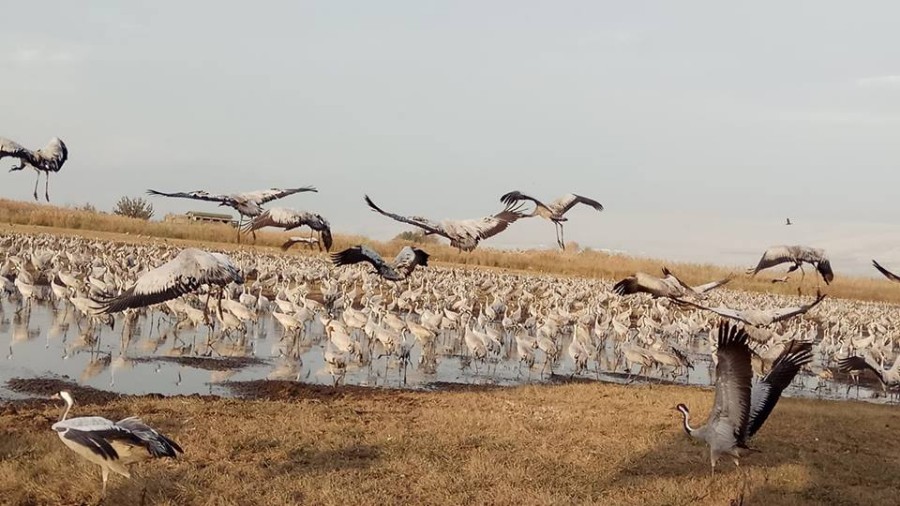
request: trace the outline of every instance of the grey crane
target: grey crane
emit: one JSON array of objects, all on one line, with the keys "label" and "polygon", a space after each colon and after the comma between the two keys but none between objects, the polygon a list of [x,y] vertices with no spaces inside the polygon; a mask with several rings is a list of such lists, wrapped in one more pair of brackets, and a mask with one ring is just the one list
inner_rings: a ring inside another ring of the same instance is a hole
[{"label": "grey crane", "polygon": [[772,412],[784,389],[788,387],[802,366],[812,361],[811,343],[788,346],[785,351],[777,358],[768,374],[761,380],[753,384],[752,379],[751,352],[746,331],[723,321],[719,325],[717,347],[716,386],[714,404],[705,425],[697,428],[690,427],[690,413],[686,404],[677,404],[676,409],[682,413],[683,428],[688,435],[709,445],[711,468],[713,475],[718,460],[725,455],[731,456],[737,466],[740,459],[753,451],[748,446],[749,441],[758,431]]},{"label": "grey crane", "polygon": [[852,356],[839,360],[838,365],[840,371],[857,375],[867,370],[875,374],[881,384],[883,389],[900,387],[900,355],[898,355],[893,364],[889,369],[885,369],[870,357]]},{"label": "grey crane", "polygon": [[682,281],[667,268],[663,266],[662,271],[665,278],[660,278],[642,272],[638,272],[617,282],[613,287],[613,292],[621,296],[643,292],[651,294],[655,297],[682,297],[686,295],[703,296],[710,291],[728,283],[733,278],[729,277],[723,279],[692,287]]},{"label": "grey crane", "polygon": [[553,222],[556,228],[557,238],[558,244],[561,249],[565,250],[564,233],[564,223],[569,220],[564,215],[577,204],[583,204],[591,207],[598,211],[604,211],[603,205],[597,201],[592,199],[571,193],[559,198],[549,204],[545,204],[541,201],[535,198],[518,191],[512,191],[501,196],[501,202],[510,205],[526,200],[532,201],[535,205],[534,211],[527,217],[539,216]]},{"label": "grey crane", "polygon": [[[245,217],[252,218],[259,216],[264,212],[263,204],[302,192],[318,192],[316,188],[312,186],[286,189],[276,188],[224,195],[211,194],[202,190],[187,192],[166,193],[150,189],[146,192],[151,195],[198,200],[212,202],[218,202],[220,206],[225,206],[233,208],[238,212],[240,217],[238,225],[239,231]],[[240,231],[237,238],[240,240]]]},{"label": "grey crane", "polygon": [[423,250],[409,246],[404,247],[395,258],[393,264],[389,264],[375,251],[364,245],[358,245],[332,255],[333,264],[337,266],[349,265],[361,262],[368,262],[375,268],[377,273],[385,279],[392,281],[401,281],[409,277],[417,266],[426,266],[430,255]]},{"label": "grey crane", "polygon": [[49,203],[49,178],[51,172],[59,172],[62,167],[68,159],[68,150],[65,144],[61,139],[55,137],[50,140],[46,146],[35,151],[30,150],[13,141],[0,137],[0,159],[7,157],[19,159],[19,165],[11,168],[10,172],[23,170],[26,166],[30,166],[36,170],[37,174],[34,191],[34,199],[38,200],[37,190],[41,172],[46,173],[45,190],[45,199]]},{"label": "grey crane", "polygon": [[264,212],[243,227],[243,232],[253,233],[255,239],[255,231],[268,226],[290,230],[306,225],[312,230],[319,232],[320,240],[326,251],[330,251],[333,241],[330,224],[324,217],[319,214],[285,208],[272,208]]},{"label": "grey crane", "polygon": [[477,248],[480,241],[494,236],[507,229],[510,224],[525,216],[520,210],[518,206],[508,206],[502,211],[494,215],[485,217],[480,219],[432,221],[426,218],[415,216],[408,217],[384,211],[380,208],[366,195],[365,200],[369,207],[374,211],[397,221],[415,226],[424,230],[427,235],[431,234],[438,235],[449,239],[451,245],[461,251],[470,252]]},{"label": "grey crane", "polygon": [[[239,269],[228,256],[221,253],[209,252],[194,248],[187,248],[178,253],[173,259],[156,268],[142,274],[133,285],[116,297],[100,301],[99,312],[108,314],[165,302],[194,291],[204,285],[223,287],[232,282],[242,284],[244,280]],[[219,301],[223,294],[220,288]],[[207,296],[208,303],[210,291]]]},{"label": "grey crane", "polygon": [[65,445],[87,461],[99,465],[102,471],[102,495],[105,495],[110,470],[129,479],[130,475],[127,466],[133,463],[154,458],[177,458],[178,453],[184,453],[183,449],[174,441],[145,424],[138,417],[129,417],[116,422],[97,416],[65,419],[74,404],[74,399],[68,391],[62,391],[51,398],[62,400],[66,403],[66,408],[60,420],[51,426]]},{"label": "grey crane", "polygon": [[674,299],[676,302],[715,313],[721,316],[758,327],[764,327],[805,313],[817,305],[827,296],[819,291],[815,300],[809,304],[769,310],[750,309],[744,310],[737,310],[722,306],[711,308],[686,300],[679,298]]},{"label": "grey crane", "polygon": [[788,273],[801,269],[801,284],[805,273],[802,267],[803,262],[814,266],[826,284],[830,284],[834,277],[830,262],[825,253],[822,249],[799,245],[787,246],[772,246],[766,250],[755,268],[749,268],[746,272],[752,276],[765,269],[785,263],[794,264],[789,268]]}]

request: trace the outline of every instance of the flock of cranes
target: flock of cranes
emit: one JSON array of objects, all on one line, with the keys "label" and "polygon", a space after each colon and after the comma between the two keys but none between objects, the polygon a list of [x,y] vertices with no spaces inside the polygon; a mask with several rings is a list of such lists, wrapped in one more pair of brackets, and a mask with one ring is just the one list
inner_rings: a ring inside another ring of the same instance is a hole
[{"label": "flock of cranes", "polygon": [[[744,457],[750,440],[771,413],[780,395],[802,370],[805,378],[829,378],[833,371],[846,371],[852,377],[874,373],[887,391],[895,389],[900,368],[891,307],[825,300],[824,294],[798,305],[795,298],[727,291],[728,278],[701,284],[688,283],[664,268],[662,278],[637,273],[617,283],[428,266],[428,254],[419,248],[405,247],[391,263],[367,246],[353,247],[327,258],[269,253],[248,249],[225,252],[173,248],[159,244],[126,245],[86,239],[23,235],[0,237],[0,294],[20,300],[22,314],[29,313],[32,301],[48,296],[71,308],[87,322],[86,333],[92,333],[95,324],[123,321],[123,340],[138,320],[152,321],[165,312],[182,329],[185,325],[210,328],[208,349],[219,355],[246,348],[247,332],[268,316],[284,330],[277,344],[284,361],[297,360],[310,339],[324,339],[324,361],[338,382],[348,371],[385,355],[405,369],[413,348],[419,349],[418,368],[433,372],[442,354],[488,372],[497,361],[512,360],[530,370],[540,357],[541,369],[553,371],[563,356],[571,360],[572,374],[585,374],[593,364],[600,370],[672,378],[686,377],[704,355],[712,358],[716,388],[715,406],[705,427],[691,427],[687,407],[679,405],[688,434],[709,443],[713,467],[721,456]],[[65,444],[103,470],[104,483],[110,471],[125,475],[131,458],[174,457],[182,449],[147,426],[125,420],[119,422],[62,420],[53,426]],[[202,353],[200,345],[179,348],[181,353]],[[698,301],[715,298],[722,307],[710,308]],[[743,328],[720,319],[719,315],[744,322]],[[315,326],[320,324],[324,335],[316,338]],[[889,279],[900,279],[879,265]],[[894,360],[892,368],[884,368],[884,360]],[[360,262],[368,268],[350,267]]]},{"label": "flock of cranes", "polygon": [[[874,374],[886,390],[900,386],[900,357],[892,336],[877,329],[866,343],[855,340],[834,321],[798,324],[815,333],[790,332],[792,321],[818,307],[827,297],[819,291],[810,302],[764,308],[755,303],[738,310],[724,304],[714,307],[701,302],[732,277],[692,286],[664,267],[660,277],[638,272],[604,289],[603,297],[576,281],[549,288],[544,300],[531,293],[542,281],[486,277],[472,290],[460,292],[451,283],[460,279],[431,268],[416,282],[416,267],[428,267],[429,254],[420,248],[404,247],[391,263],[366,245],[358,245],[330,255],[331,267],[316,266],[317,277],[293,277],[285,259],[265,258],[243,251],[239,262],[226,253],[187,248],[165,259],[153,249],[123,254],[121,249],[87,262],[64,249],[39,251],[20,247],[29,240],[17,239],[21,243],[0,267],[0,295],[18,294],[26,308],[45,286],[90,321],[113,324],[119,312],[128,322],[158,307],[212,331],[218,326],[225,335],[244,332],[266,310],[296,342],[316,319],[327,334],[323,357],[336,372],[364,360],[366,348],[377,342],[384,352],[407,362],[416,343],[433,352],[437,339],[445,332],[475,367],[505,352],[530,369],[539,349],[547,369],[563,353],[560,335],[565,327],[572,333],[566,349],[577,373],[585,371],[612,344],[617,370],[620,357],[628,367],[640,365],[640,375],[652,367],[676,376],[692,367],[689,348],[705,328],[710,328],[706,351],[713,355],[716,387],[714,405],[704,426],[692,428],[688,407],[678,404],[686,434],[709,445],[712,471],[723,455],[738,461],[751,452],[748,444],[770,415],[782,393],[816,357],[819,377],[828,376],[826,364],[837,357],[837,368],[855,379],[867,371]],[[128,464],[155,457],[176,457],[183,448],[133,416],[116,422],[98,417],[66,418],[75,401],[65,390],[55,397],[67,403],[64,414],[52,427],[66,446],[101,468],[104,494],[110,471],[128,477]],[[385,211],[366,194],[365,202],[373,212],[444,238],[457,250],[469,252],[522,218],[541,217],[554,223],[558,247],[565,249],[564,227],[567,212],[579,203],[601,212],[604,205],[590,198],[570,193],[548,204],[517,190],[501,195],[502,210],[482,218],[439,221]],[[291,237],[281,249],[300,243],[315,244],[329,252],[334,242],[329,221],[320,214],[286,208],[264,208],[267,203],[317,188],[309,186],[221,195],[201,191],[177,192],[148,191],[149,195],[214,202],[235,209],[240,215],[238,236],[269,226],[290,230],[305,226],[318,233],[318,238]],[[65,143],[54,137],[46,147],[33,151],[0,137],[0,156],[19,159],[14,171],[30,166],[36,170],[35,200],[41,171],[46,174],[45,198],[49,201],[49,174],[60,170],[69,156]],[[785,263],[805,276],[803,264],[812,265],[827,286],[835,277],[824,250],[797,245],[770,247],[748,275]],[[365,271],[355,269],[332,280],[334,268],[367,263],[378,280]],[[308,280],[316,280],[324,302],[311,302]],[[894,282],[900,278],[874,261],[875,268]],[[894,356],[893,367],[884,368],[884,358]],[[256,295],[247,292],[251,272]],[[276,291],[273,303],[263,292]],[[423,351],[422,366],[430,360]]]}]

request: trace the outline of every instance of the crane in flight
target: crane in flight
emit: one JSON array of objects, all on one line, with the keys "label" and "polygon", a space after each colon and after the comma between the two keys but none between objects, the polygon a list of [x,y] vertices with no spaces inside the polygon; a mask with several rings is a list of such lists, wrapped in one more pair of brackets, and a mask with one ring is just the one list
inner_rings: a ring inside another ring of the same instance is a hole
[{"label": "crane in flight", "polygon": [[691,286],[684,282],[676,276],[668,268],[663,267],[663,279],[642,272],[638,272],[631,276],[625,278],[614,285],[613,292],[621,296],[642,292],[650,294],[654,297],[681,297],[688,295],[702,297],[713,289],[720,287],[731,281],[731,276],[715,281],[695,286]]},{"label": "crane in flight", "polygon": [[809,304],[784,308],[768,310],[753,309],[739,310],[729,308],[725,306],[713,307],[709,307],[686,300],[678,298],[674,299],[676,302],[718,314],[720,316],[758,327],[764,327],[774,323],[786,320],[799,315],[804,314],[817,305],[827,296],[818,292],[816,299]]},{"label": "crane in flight", "polygon": [[423,250],[409,246],[403,247],[391,265],[375,251],[364,245],[358,245],[332,255],[333,264],[337,266],[349,265],[361,262],[368,262],[375,268],[378,275],[387,280],[394,281],[401,281],[407,279],[417,266],[427,266],[430,255]]},{"label": "crane in flight", "polygon": [[[232,282],[243,284],[244,280],[240,270],[229,257],[221,253],[206,251],[194,248],[187,248],[178,253],[173,259],[139,276],[135,283],[118,296],[100,302],[99,313],[108,314],[165,302],[195,291],[203,285],[220,286],[219,297],[220,302],[224,286]],[[207,294],[207,309],[211,289]]]},{"label": "crane in flight", "polygon": [[461,251],[470,252],[477,248],[480,241],[494,236],[507,229],[509,225],[526,216],[519,211],[519,206],[509,205],[497,214],[479,219],[434,221],[418,216],[412,216],[408,217],[384,211],[375,204],[367,194],[365,200],[369,207],[376,212],[397,221],[415,226],[424,230],[426,235],[435,234],[449,239],[451,245]]},{"label": "crane in flight", "polygon": [[561,249],[565,250],[564,233],[564,223],[569,220],[564,215],[577,204],[583,204],[591,207],[598,211],[603,211],[604,208],[602,204],[595,200],[571,193],[557,199],[549,204],[545,204],[541,201],[535,198],[517,191],[512,191],[501,196],[501,202],[510,205],[526,200],[533,202],[535,204],[535,208],[532,214],[525,216],[530,217],[539,216],[553,222],[556,228],[557,240]]},{"label": "crane in flight", "polygon": [[37,174],[34,191],[34,199],[39,200],[37,191],[41,172],[46,173],[45,192],[45,199],[49,203],[49,178],[51,172],[59,172],[62,167],[68,159],[68,150],[65,144],[61,139],[55,137],[50,140],[46,146],[35,151],[30,150],[15,142],[4,138],[0,138],[0,159],[8,157],[19,159],[19,165],[11,168],[10,172],[23,170],[26,166],[30,166],[36,170]]},{"label": "crane in flight", "polygon": [[255,240],[255,231],[268,226],[281,228],[287,231],[304,225],[315,231],[319,232],[319,240],[324,247],[326,251],[330,251],[333,241],[330,225],[327,219],[319,214],[285,208],[272,208],[264,212],[243,227],[244,232],[253,234]]},{"label": "crane in flight", "polygon": [[833,281],[834,277],[830,262],[823,249],[799,245],[787,246],[781,245],[771,247],[766,250],[755,268],[748,269],[747,273],[754,277],[760,271],[785,263],[793,263],[787,272],[789,273],[801,269],[801,285],[806,273],[802,268],[803,263],[813,265],[827,285]]},{"label": "crane in flight", "polygon": [[150,189],[146,191],[150,195],[177,198],[183,198],[211,202],[217,202],[219,206],[231,207],[237,211],[240,217],[238,225],[238,241],[240,241],[240,230],[243,224],[244,218],[254,218],[260,216],[264,211],[263,204],[302,192],[318,192],[316,188],[312,186],[286,189],[276,188],[223,195],[211,194],[203,190],[168,193]]}]

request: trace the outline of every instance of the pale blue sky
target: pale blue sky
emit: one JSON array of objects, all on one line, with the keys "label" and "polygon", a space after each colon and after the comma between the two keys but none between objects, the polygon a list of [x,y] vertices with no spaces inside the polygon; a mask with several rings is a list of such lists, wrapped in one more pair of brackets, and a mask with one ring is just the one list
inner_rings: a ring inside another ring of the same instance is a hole
[{"label": "pale blue sky", "polygon": [[[607,211],[576,210],[567,226],[567,238],[591,246],[686,259],[752,264],[766,246],[783,242],[811,242],[830,249],[838,271],[868,272],[869,257],[900,263],[899,141],[900,123],[900,5],[895,2],[625,2],[428,1],[330,2],[21,2],[5,7],[0,42],[0,134],[37,148],[56,134],[68,143],[71,159],[51,183],[51,198],[61,204],[89,201],[108,209],[120,195],[138,195],[148,188],[221,192],[315,184],[320,194],[289,197],[282,205],[319,211],[339,230],[388,238],[405,228],[368,212],[361,198],[367,192],[387,210],[436,218],[474,218],[499,210],[499,195],[516,188],[549,200],[572,190],[601,200]],[[553,225],[534,220],[486,243],[498,246],[553,245]],[[2,172],[1,197],[30,199],[34,174]],[[158,212],[211,209],[207,204],[154,199]],[[793,228],[781,226],[786,215],[798,222]]]}]

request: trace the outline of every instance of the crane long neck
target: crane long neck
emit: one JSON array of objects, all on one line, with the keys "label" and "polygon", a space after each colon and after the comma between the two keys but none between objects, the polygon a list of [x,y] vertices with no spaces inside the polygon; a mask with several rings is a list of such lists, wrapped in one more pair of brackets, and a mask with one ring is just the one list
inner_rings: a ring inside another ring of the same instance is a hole
[{"label": "crane long neck", "polygon": [[72,403],[68,402],[66,402],[66,408],[60,419],[60,421],[65,421],[70,410],[72,406]]},{"label": "crane long neck", "polygon": [[690,426],[689,421],[690,416],[688,411],[683,410],[679,410],[683,417],[683,428],[688,435],[694,436],[695,429]]}]

